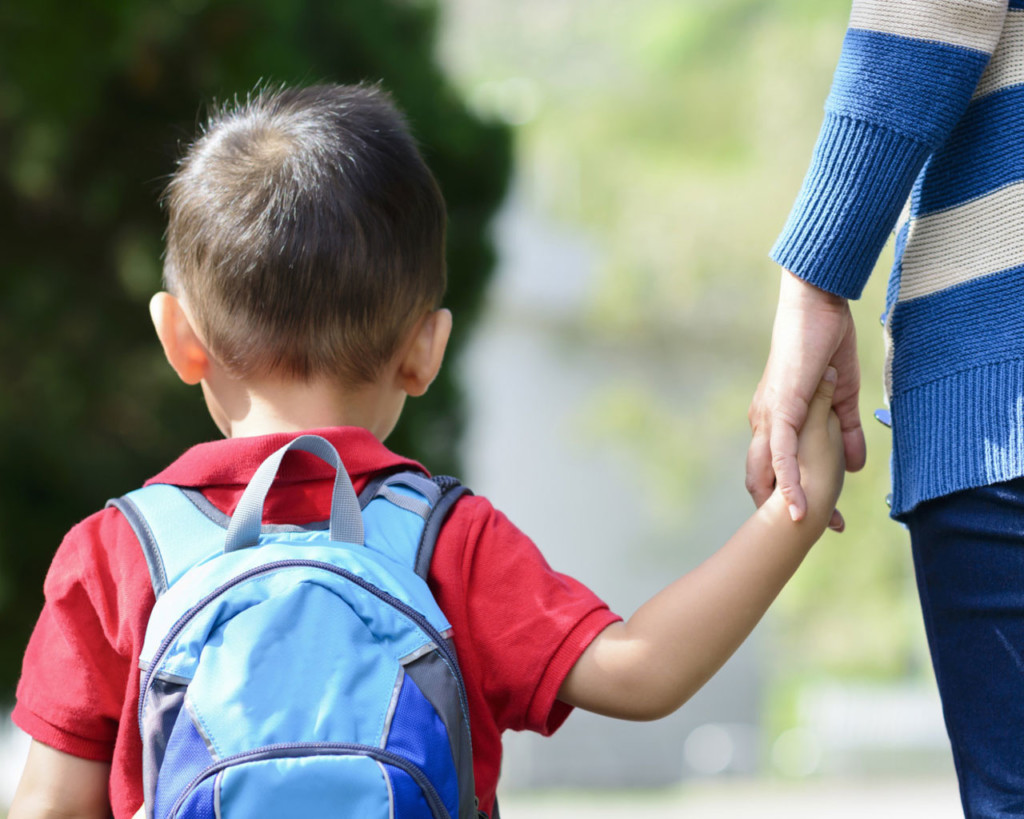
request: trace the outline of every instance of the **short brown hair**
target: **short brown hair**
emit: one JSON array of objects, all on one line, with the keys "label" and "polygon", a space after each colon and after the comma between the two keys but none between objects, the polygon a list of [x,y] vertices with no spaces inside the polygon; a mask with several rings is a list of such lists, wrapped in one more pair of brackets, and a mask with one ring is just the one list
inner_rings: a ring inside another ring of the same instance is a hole
[{"label": "short brown hair", "polygon": [[216,111],[180,163],[164,195],[169,214],[164,272],[166,288],[184,299],[214,357],[232,373],[242,377],[282,374],[298,378],[335,377],[352,386],[372,381],[420,314],[439,304],[445,287],[445,204],[436,182],[420,155],[403,118],[384,92],[372,86],[325,85],[257,92],[246,101]]}]

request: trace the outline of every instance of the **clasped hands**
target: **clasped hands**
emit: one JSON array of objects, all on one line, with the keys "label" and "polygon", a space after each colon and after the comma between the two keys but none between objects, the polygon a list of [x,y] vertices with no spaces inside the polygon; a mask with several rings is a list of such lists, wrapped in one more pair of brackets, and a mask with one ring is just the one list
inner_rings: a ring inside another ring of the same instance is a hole
[{"label": "clasped hands", "polygon": [[[858,408],[860,375],[854,323],[847,300],[818,288],[783,269],[769,357],[747,414],[753,432],[746,461],[746,487],[758,508],[776,491],[781,492],[793,521],[805,520],[809,512],[820,513],[816,505],[827,504],[833,493],[837,498],[843,470],[856,471],[863,467],[866,457],[866,446]],[[831,394],[832,423],[838,427],[823,440],[813,428],[816,418],[810,413],[818,390],[823,389]],[[832,434],[842,437],[839,458],[839,486],[829,487],[830,457],[828,439]],[[828,527],[841,532],[845,524],[841,513],[832,506]],[[834,379],[822,384],[828,370]]]}]

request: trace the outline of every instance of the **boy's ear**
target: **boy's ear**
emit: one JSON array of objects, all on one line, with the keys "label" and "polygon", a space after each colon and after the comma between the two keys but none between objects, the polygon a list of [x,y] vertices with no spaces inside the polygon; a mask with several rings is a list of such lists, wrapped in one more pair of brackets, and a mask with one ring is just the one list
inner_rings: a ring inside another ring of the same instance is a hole
[{"label": "boy's ear", "polygon": [[398,375],[402,389],[410,396],[416,397],[425,393],[437,375],[441,367],[452,328],[452,316],[449,310],[443,308],[429,312],[414,329],[399,367]]},{"label": "boy's ear", "polygon": [[210,363],[209,354],[193,327],[192,323],[179,300],[168,292],[159,292],[152,297],[149,307],[152,320],[159,340],[164,350],[167,360],[184,383],[191,385],[197,384],[206,376]]}]

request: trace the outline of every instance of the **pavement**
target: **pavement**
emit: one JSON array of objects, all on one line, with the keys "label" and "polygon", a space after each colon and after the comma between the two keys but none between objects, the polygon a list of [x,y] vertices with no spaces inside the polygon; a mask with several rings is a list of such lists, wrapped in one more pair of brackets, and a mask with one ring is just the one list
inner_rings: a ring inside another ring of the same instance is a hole
[{"label": "pavement", "polygon": [[[803,819],[918,819],[961,819],[962,815],[955,778],[950,775],[906,776],[894,779],[823,776],[799,780],[722,777],[691,781],[670,789],[634,791],[559,791],[501,792],[501,819],[632,819],[640,815],[694,819]],[[0,817],[11,795],[27,749],[27,738],[13,726],[0,724]]]},{"label": "pavement", "polygon": [[500,802],[502,819],[631,819],[642,815],[696,819],[849,819],[918,819],[963,819],[956,782],[951,778],[902,778],[897,780],[824,778],[793,781],[751,779],[715,779],[692,783],[665,791],[565,793],[522,792],[503,795]]}]

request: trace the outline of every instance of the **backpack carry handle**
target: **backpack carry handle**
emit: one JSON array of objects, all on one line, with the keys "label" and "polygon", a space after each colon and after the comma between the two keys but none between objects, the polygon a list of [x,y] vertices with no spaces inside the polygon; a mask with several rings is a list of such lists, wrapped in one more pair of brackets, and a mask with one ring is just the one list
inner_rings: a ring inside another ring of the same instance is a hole
[{"label": "backpack carry handle", "polygon": [[301,435],[277,450],[260,465],[240,499],[227,531],[224,551],[229,552],[255,545],[260,534],[265,499],[286,453],[293,450],[303,451],[317,456],[336,468],[336,477],[332,495],[329,535],[331,541],[362,545],[364,541],[363,521],[359,505],[349,476],[335,448],[324,438],[314,435]]}]

